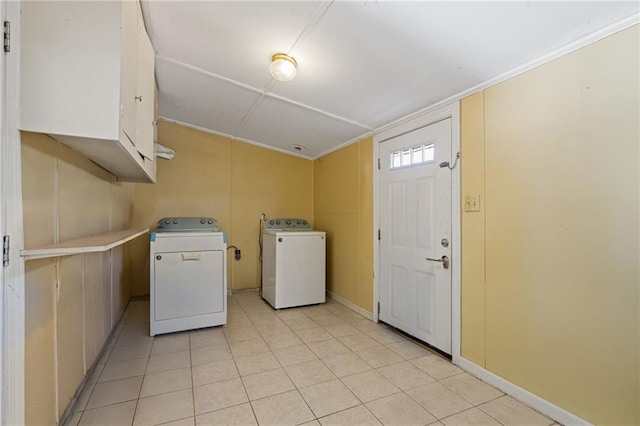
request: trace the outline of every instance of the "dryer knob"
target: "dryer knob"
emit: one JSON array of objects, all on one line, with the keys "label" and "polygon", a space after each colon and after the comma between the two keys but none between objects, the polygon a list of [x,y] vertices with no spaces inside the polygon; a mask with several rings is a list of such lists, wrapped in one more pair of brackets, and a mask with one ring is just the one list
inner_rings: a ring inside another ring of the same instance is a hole
[{"label": "dryer knob", "polygon": [[308,224],[306,220],[303,220],[303,224],[306,225]]},{"label": "dryer knob", "polygon": [[291,220],[286,220],[286,224],[289,225],[291,225]]},{"label": "dryer knob", "polygon": [[270,220],[269,223],[269,225],[274,225],[274,221],[272,220]]},{"label": "dryer knob", "polygon": [[208,222],[208,224],[212,224],[213,222],[214,221],[210,219],[206,222]]},{"label": "dryer knob", "polygon": [[178,224],[178,220],[176,219],[175,219],[171,222],[174,224]]},{"label": "dryer knob", "polygon": [[297,220],[296,224],[297,223],[299,226],[302,222],[299,220]]},{"label": "dryer knob", "polygon": [[169,220],[165,220],[164,223],[168,225],[169,224],[172,222]]},{"label": "dryer knob", "polygon": [[280,223],[280,220],[276,220],[276,224],[279,225],[280,225],[281,221]]},{"label": "dryer knob", "polygon": [[205,224],[205,219],[200,219],[200,223],[203,224]]}]

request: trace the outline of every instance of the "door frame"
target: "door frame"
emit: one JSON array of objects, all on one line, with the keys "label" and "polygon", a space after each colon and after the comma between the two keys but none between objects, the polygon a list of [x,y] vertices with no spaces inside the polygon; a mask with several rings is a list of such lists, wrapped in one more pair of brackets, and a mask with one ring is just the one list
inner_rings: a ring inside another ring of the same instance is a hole
[{"label": "door frame", "polygon": [[0,67],[0,136],[2,140],[0,155],[0,202],[1,210],[0,219],[1,236],[10,235],[9,264],[2,267],[0,313],[0,383],[0,424],[25,424],[25,401],[24,397],[25,371],[25,263],[20,253],[23,246],[22,184],[21,173],[21,141],[18,129],[19,113],[19,74],[21,7],[21,1],[0,0],[0,21],[10,21],[11,29],[11,52],[1,52]]},{"label": "door frame", "polygon": [[[445,106],[404,119],[382,130],[373,137],[373,231],[374,238],[373,253],[374,277],[373,282],[373,322],[379,322],[379,313],[377,307],[380,300],[379,278],[380,274],[380,249],[378,241],[378,231],[380,224],[380,170],[378,170],[378,160],[381,143],[398,136],[428,125],[450,118],[452,127],[451,132],[451,165],[455,159],[455,154],[460,152],[460,101],[455,101]],[[452,251],[451,272],[452,285],[451,298],[451,346],[453,363],[457,364],[460,358],[461,266],[460,231],[461,227],[460,198],[460,160],[457,165],[452,171],[451,190],[452,207],[451,212]]]}]

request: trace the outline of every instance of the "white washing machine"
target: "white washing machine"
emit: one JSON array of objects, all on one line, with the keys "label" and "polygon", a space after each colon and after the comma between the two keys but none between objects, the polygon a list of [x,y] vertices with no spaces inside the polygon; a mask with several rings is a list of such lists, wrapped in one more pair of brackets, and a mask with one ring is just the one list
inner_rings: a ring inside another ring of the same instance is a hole
[{"label": "white washing machine", "polygon": [[227,283],[226,260],[227,250],[226,233],[220,232],[216,219],[195,217],[172,217],[160,219],[155,232],[150,234],[150,335],[153,335],[227,324]]},{"label": "white washing machine", "polygon": [[305,219],[291,218],[280,218],[267,221],[263,235],[263,270],[262,297],[275,309],[323,303],[326,301],[326,232],[312,230],[310,225]]}]

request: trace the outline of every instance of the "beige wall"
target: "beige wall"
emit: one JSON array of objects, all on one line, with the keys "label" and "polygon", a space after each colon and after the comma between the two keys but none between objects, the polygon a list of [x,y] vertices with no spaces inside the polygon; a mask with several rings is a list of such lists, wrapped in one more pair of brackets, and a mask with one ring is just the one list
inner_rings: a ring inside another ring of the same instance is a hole
[{"label": "beige wall", "polygon": [[373,289],[373,160],[372,156],[373,140],[368,138],[322,157],[314,161],[314,214],[316,228],[327,232],[327,289],[340,297],[372,313]]},{"label": "beige wall", "polygon": [[[78,386],[96,358],[130,296],[128,270],[123,269],[123,248],[118,248],[108,252],[27,261],[26,266],[25,393],[26,423],[32,425],[55,424],[71,400]],[[85,158],[44,135],[22,133],[22,170],[25,247],[30,248],[90,235],[127,228],[131,220],[132,185],[117,183],[114,177]]]},{"label": "beige wall", "polygon": [[596,424],[640,424],[639,218],[639,114],[639,32],[636,26],[467,98],[462,103],[462,195],[481,194],[481,213],[462,213],[462,355],[504,378]]},{"label": "beige wall", "polygon": [[[291,216],[312,219],[313,165],[311,161],[167,122],[160,121],[158,129],[158,141],[176,151],[175,159],[169,161],[158,159],[157,180],[155,185],[136,184],[134,191],[134,224],[154,229],[159,218],[167,216],[212,216],[219,220],[222,229],[228,233],[228,244],[238,246],[242,252],[242,259],[236,262],[230,254],[228,264],[228,285],[231,290],[260,287],[260,271],[258,240],[260,214],[265,213],[269,217]],[[134,271],[134,295],[149,295],[149,240],[141,238],[134,242],[133,263],[136,267]]]}]

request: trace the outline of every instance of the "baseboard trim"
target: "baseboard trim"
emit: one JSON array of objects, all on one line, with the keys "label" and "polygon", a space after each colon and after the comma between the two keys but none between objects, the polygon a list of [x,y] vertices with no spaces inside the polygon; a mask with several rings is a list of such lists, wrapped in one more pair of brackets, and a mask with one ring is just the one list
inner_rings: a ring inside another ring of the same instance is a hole
[{"label": "baseboard trim", "polygon": [[512,383],[505,379],[462,357],[455,357],[452,362],[474,376],[495,387],[517,400],[547,416],[559,423],[565,425],[578,425],[591,426],[591,423],[560,407],[517,385]]},{"label": "baseboard trim", "polygon": [[368,319],[373,321],[373,314],[370,312],[351,302],[327,290],[327,296],[335,301],[348,308],[354,311]]}]

